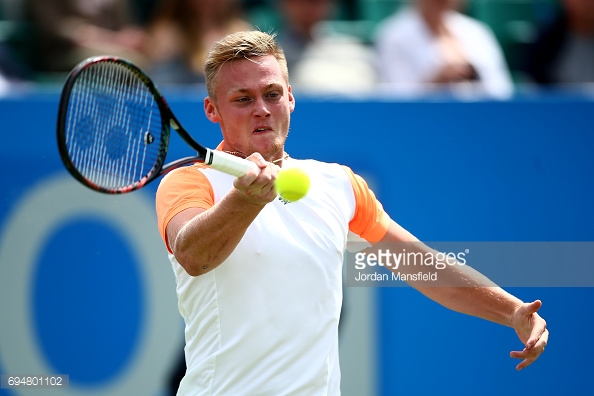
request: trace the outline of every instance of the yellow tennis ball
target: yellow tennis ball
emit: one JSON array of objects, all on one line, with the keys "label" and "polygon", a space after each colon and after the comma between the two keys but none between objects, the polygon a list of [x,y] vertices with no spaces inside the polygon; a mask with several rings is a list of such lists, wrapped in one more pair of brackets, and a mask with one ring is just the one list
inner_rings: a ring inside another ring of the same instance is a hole
[{"label": "yellow tennis ball", "polygon": [[299,200],[307,194],[310,187],[310,178],[305,172],[297,168],[287,168],[280,170],[275,181],[275,187],[278,194],[285,200],[290,202],[294,202]]}]

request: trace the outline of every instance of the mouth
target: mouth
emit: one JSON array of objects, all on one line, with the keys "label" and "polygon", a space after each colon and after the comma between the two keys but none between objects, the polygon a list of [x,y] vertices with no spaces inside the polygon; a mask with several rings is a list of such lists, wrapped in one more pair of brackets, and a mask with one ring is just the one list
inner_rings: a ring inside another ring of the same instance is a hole
[{"label": "mouth", "polygon": [[255,129],[254,129],[253,133],[256,134],[263,133],[273,130],[270,127],[266,126],[261,126],[263,127],[259,127]]}]

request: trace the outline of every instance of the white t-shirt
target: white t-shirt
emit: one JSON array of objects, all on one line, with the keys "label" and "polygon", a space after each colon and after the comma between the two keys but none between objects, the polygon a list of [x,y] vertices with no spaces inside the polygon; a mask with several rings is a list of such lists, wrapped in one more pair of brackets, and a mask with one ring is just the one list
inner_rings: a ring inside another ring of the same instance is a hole
[{"label": "white t-shirt", "polygon": [[[347,168],[334,164],[288,159],[283,167],[297,166],[305,170],[311,178],[311,187],[306,197],[297,202],[287,203],[277,199],[266,206],[250,226],[231,256],[215,269],[196,277],[189,276],[170,253],[171,261],[176,278],[179,309],[186,323],[186,350],[187,371],[179,389],[179,395],[340,395],[340,375],[338,355],[338,325],[342,300],[342,262],[349,232],[354,229],[368,239],[381,239],[388,227],[389,218],[364,182]],[[157,194],[157,211],[160,231],[164,239],[167,222],[177,213],[189,207],[208,207],[222,198],[233,186],[234,177],[202,166],[196,165],[171,172],[162,181]]]},{"label": "white t-shirt", "polygon": [[[419,13],[414,7],[406,6],[380,23],[375,34],[375,44],[377,52],[379,80],[392,92],[410,95],[417,95],[430,92],[434,87],[427,83],[445,64],[445,60],[438,44]],[[513,93],[513,84],[500,46],[492,32],[485,24],[453,10],[449,10],[445,16],[446,27],[460,44],[466,58],[474,67],[479,77],[477,84],[459,84],[454,88],[462,93],[466,90],[496,98],[505,99]]]}]

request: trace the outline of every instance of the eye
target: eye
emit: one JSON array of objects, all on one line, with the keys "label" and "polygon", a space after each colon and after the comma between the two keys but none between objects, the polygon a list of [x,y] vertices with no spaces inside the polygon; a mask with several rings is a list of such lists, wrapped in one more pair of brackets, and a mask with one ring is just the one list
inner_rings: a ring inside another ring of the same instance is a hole
[{"label": "eye", "polygon": [[278,99],[280,97],[280,93],[276,92],[271,92],[270,94],[269,92],[267,96],[271,99]]}]

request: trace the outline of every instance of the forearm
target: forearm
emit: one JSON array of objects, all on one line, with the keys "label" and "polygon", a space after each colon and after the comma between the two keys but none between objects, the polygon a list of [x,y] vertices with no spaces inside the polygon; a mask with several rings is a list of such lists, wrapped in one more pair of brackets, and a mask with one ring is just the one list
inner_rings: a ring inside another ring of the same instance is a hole
[{"label": "forearm", "polygon": [[[413,254],[417,253],[422,257],[433,256],[432,266],[423,265],[392,267],[394,271],[414,273],[420,271],[426,273],[437,272],[437,280],[428,281],[410,281],[409,284],[431,299],[452,310],[474,316],[505,325],[510,326],[512,314],[522,302],[499,287],[485,276],[469,266],[457,261],[452,262],[452,258],[445,255],[438,256],[438,252],[419,241],[416,237],[393,221],[382,243]],[[437,262],[442,262],[438,269]]]},{"label": "forearm", "polygon": [[452,265],[438,271],[439,280],[437,285],[431,286],[410,284],[425,295],[443,306],[458,312],[474,316],[507,326],[512,326],[511,320],[514,312],[521,305],[522,301],[503,290],[477,271],[466,265]]},{"label": "forearm", "polygon": [[181,228],[172,244],[172,249],[178,261],[190,275],[197,276],[212,270],[222,263],[233,251],[242,238],[249,226],[265,205],[246,202],[240,195],[232,191],[211,208],[199,214],[191,219]]}]

